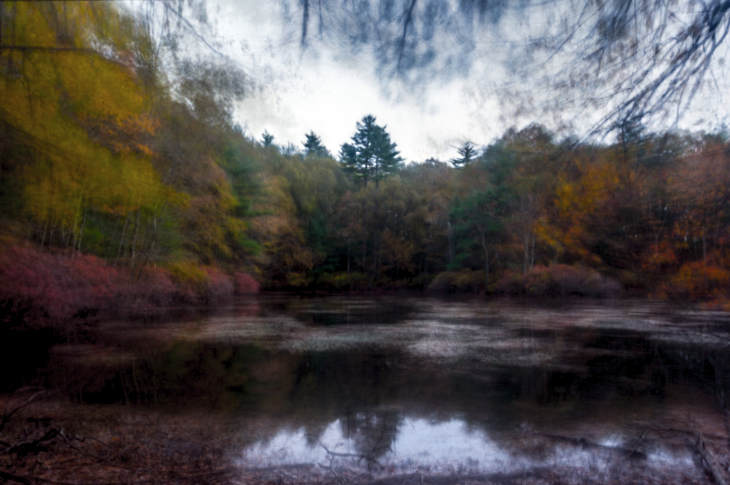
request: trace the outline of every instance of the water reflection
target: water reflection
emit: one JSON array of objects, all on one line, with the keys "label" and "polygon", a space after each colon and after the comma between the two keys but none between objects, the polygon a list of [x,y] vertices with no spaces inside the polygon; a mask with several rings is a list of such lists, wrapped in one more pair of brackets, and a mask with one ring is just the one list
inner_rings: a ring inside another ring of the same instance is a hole
[{"label": "water reflection", "polygon": [[350,428],[343,420],[332,421],[326,428],[316,442],[309,439],[303,429],[293,431],[285,430],[244,450],[241,463],[245,466],[253,463],[266,466],[301,464],[318,464],[329,467],[336,463],[365,466],[372,470],[387,469],[401,473],[409,473],[416,470],[432,473],[452,472],[457,470],[461,473],[475,473],[504,468],[512,465],[513,457],[501,449],[480,430],[471,429],[464,421],[457,419],[440,422],[391,416],[391,420],[381,417],[361,415],[351,416]]},{"label": "water reflection", "polygon": [[[304,429],[283,430],[243,450],[239,463],[243,467],[269,467],[303,465],[318,466],[326,470],[343,470],[366,467],[369,473],[408,474],[415,472],[430,474],[468,475],[505,473],[542,467],[581,468],[588,469],[605,468],[620,457],[631,453],[622,436],[614,434],[605,436],[598,444],[556,436],[543,436],[525,427],[512,437],[512,442],[520,442],[521,446],[506,448],[483,430],[471,426],[463,420],[454,418],[443,421],[435,421],[419,418],[412,419],[402,416],[390,423],[376,419],[372,416],[358,416],[357,419],[370,421],[371,425],[366,428],[350,429],[344,420],[332,421],[314,442]],[[673,469],[690,475],[694,465],[690,452],[682,447],[661,446],[654,444],[647,447],[647,453],[634,453],[643,467],[667,472]]]},{"label": "water reflection", "polygon": [[691,430],[688,414],[723,428],[718,398],[730,392],[730,354],[725,331],[726,315],[648,305],[644,302],[541,303],[431,300],[422,298],[308,298],[279,296],[244,301],[199,320],[150,325],[122,322],[100,326],[94,344],[59,345],[48,350],[46,362],[32,372],[11,368],[1,380],[39,384],[58,389],[79,402],[144,406],[175,412],[186,409],[224,416],[247,447],[240,453],[246,463],[346,463],[405,471],[424,467],[437,471],[449,466],[475,473],[531,464],[595,465],[596,456],[636,449],[651,462],[683,466],[688,459],[681,434],[674,437],[678,448],[661,437],[666,429]]}]

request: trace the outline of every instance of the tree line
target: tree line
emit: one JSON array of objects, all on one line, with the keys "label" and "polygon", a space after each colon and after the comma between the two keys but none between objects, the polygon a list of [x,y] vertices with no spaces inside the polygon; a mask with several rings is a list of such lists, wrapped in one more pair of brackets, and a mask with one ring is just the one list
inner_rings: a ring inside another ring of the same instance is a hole
[{"label": "tree line", "polygon": [[93,255],[118,268],[165,267],[181,278],[195,278],[203,267],[227,274],[247,272],[269,289],[376,290],[401,289],[527,293],[581,293],[587,286],[614,283],[624,289],[691,298],[720,297],[730,288],[728,229],[730,150],[726,133],[648,133],[638,122],[623,125],[616,141],[609,144],[560,139],[539,124],[510,130],[484,148],[464,143],[456,160],[405,164],[385,127],[369,114],[355,124],[353,137],[333,155],[314,132],[304,135],[301,147],[278,147],[268,132],[259,140],[247,135],[233,120],[232,102],[247,91],[246,80],[224,66],[208,60],[179,60],[170,65],[144,22],[103,2],[50,3],[16,2],[3,8],[0,44],[13,47],[0,50],[0,223],[5,243],[25,241],[44,251],[71,251]]}]

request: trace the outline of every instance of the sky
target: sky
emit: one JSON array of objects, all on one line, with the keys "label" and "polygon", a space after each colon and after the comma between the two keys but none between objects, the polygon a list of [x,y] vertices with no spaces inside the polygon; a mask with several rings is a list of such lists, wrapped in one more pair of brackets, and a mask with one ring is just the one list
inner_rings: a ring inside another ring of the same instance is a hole
[{"label": "sky", "polygon": [[211,6],[220,34],[229,41],[226,51],[243,67],[255,84],[254,90],[239,103],[235,115],[248,134],[258,139],[265,130],[274,136],[274,142],[280,145],[292,143],[300,147],[310,129],[319,135],[327,148],[335,157],[342,144],[348,142],[356,130],[356,123],[369,114],[375,116],[378,124],[384,125],[406,161],[423,161],[431,157],[446,161],[457,156],[457,148],[467,140],[479,146],[488,144],[507,128],[499,123],[496,104],[483,100],[470,77],[434,83],[417,90],[393,80],[385,82],[377,76],[366,54],[353,58],[322,49],[302,51],[298,39],[286,39],[278,2],[245,1],[237,2],[221,1]]},{"label": "sky", "polygon": [[[532,119],[510,121],[501,110],[502,105],[494,91],[484,89],[486,79],[499,79],[502,65],[495,49],[478,58],[469,73],[446,81],[438,80],[419,85],[418,90],[394,80],[384,80],[378,77],[373,67],[376,63],[364,52],[356,58],[327,48],[302,49],[293,29],[284,24],[280,1],[214,0],[208,6],[221,37],[227,40],[223,50],[238,63],[252,81],[253,87],[234,112],[236,120],[250,136],[260,140],[264,130],[275,136],[274,143],[284,146],[291,143],[301,149],[306,133],[314,131],[334,156],[356,131],[356,123],[369,113],[376,117],[378,124],[385,126],[407,162],[420,162],[432,157],[444,161],[457,157],[457,148],[468,140],[481,147],[492,142],[513,124],[522,127]],[[685,115],[676,129],[714,128],[728,118],[724,93],[729,92],[723,76],[718,80],[722,85],[709,96],[701,108]],[[584,120],[599,118],[601,113],[582,107]],[[589,122],[578,119],[577,129]],[[542,120],[549,126],[551,120]]]}]

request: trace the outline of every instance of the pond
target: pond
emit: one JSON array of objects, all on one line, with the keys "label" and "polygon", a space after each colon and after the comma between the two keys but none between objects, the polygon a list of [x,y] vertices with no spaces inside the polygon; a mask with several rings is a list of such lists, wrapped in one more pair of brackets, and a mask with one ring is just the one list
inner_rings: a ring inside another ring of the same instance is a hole
[{"label": "pond", "polygon": [[375,476],[411,474],[478,476],[538,469],[572,469],[598,474],[625,462],[645,473],[702,482],[703,478],[685,441],[700,427],[709,438],[724,443],[726,433],[717,391],[730,391],[730,314],[642,301],[547,301],[378,297],[269,295],[228,303],[213,314],[190,321],[148,324],[121,322],[100,325],[93,344],[64,344],[51,348],[30,376],[17,369],[4,377],[39,382],[85,404],[122,404],[172,415],[192,412],[224,421],[232,461],[243,470],[308,469],[310,474],[360,473]]}]

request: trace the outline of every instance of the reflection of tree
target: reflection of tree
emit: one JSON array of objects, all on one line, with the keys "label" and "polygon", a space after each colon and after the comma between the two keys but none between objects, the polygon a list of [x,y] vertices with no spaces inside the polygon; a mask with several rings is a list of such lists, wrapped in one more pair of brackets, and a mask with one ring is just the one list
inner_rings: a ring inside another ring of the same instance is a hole
[{"label": "reflection of tree", "polygon": [[404,420],[402,413],[398,410],[391,408],[389,409],[366,409],[360,412],[348,410],[346,418],[340,418],[339,423],[344,436],[353,442],[355,453],[371,461],[375,461],[387,453],[393,451],[392,447],[397,437],[399,427],[403,424]]},{"label": "reflection of tree", "polygon": [[256,350],[249,347],[225,345],[216,346],[182,341],[178,341],[164,348],[152,347],[140,352],[108,356],[103,348],[93,355],[75,355],[74,349],[61,350],[50,377],[52,387],[59,387],[70,396],[82,402],[112,403],[119,402],[141,405],[181,405],[211,407],[215,409],[233,409],[247,392],[248,380],[247,360]]}]

